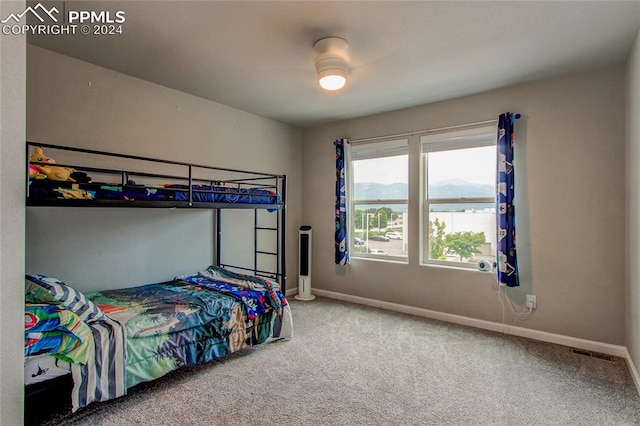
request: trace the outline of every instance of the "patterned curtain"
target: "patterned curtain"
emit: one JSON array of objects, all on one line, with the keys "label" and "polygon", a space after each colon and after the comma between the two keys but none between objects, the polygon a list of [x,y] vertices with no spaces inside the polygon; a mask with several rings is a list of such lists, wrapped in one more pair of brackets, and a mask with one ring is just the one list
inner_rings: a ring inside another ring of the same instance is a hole
[{"label": "patterned curtain", "polygon": [[511,287],[519,286],[519,282],[516,252],[516,222],[514,204],[514,137],[513,133],[514,125],[514,116],[511,112],[499,115],[497,142],[497,192],[496,196],[497,210],[496,220],[498,241],[497,248],[497,280],[499,285]]},{"label": "patterned curtain", "polygon": [[348,142],[347,139],[339,139],[334,141],[336,162],[335,211],[335,264],[341,265],[345,265],[349,263],[349,257],[347,239],[347,203],[346,190],[345,167],[345,147]]}]

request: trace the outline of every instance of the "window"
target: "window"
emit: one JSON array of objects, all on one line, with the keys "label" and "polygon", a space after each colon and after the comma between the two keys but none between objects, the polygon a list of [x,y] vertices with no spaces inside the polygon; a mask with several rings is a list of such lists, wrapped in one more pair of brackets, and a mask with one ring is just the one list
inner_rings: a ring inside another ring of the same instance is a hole
[{"label": "window", "polygon": [[423,181],[421,221],[422,225],[421,246],[423,263],[476,268],[480,259],[495,261],[496,233],[495,227],[496,143],[496,126],[490,126],[421,136],[422,168],[422,177]]},{"label": "window", "polygon": [[392,260],[407,260],[407,244],[408,168],[408,139],[393,140],[359,143],[352,143],[351,149],[350,210],[351,214],[350,251],[352,257],[359,257]]}]

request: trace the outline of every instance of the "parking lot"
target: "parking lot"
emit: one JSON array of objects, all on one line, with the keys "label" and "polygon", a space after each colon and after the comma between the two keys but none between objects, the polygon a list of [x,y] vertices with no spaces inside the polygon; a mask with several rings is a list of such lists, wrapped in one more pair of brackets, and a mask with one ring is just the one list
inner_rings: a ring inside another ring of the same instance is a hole
[{"label": "parking lot", "polygon": [[[380,241],[372,241],[370,240],[368,244],[369,249],[372,250],[376,249],[383,250],[387,255],[396,256],[406,256],[406,252],[403,252],[402,248],[403,242],[402,240],[390,240],[386,242]],[[359,247],[364,247],[362,246],[356,246]],[[366,248],[366,241],[365,246]]]}]

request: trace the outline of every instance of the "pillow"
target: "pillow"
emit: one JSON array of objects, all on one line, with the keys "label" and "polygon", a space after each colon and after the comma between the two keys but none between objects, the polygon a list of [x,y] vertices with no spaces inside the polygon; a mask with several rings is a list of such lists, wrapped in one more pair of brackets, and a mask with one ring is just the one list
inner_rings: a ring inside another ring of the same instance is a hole
[{"label": "pillow", "polygon": [[78,315],[69,310],[64,309],[62,306],[49,304],[37,304],[25,303],[24,322],[25,333],[55,331],[60,331],[65,333],[74,334],[78,339],[83,340],[83,336],[79,334],[75,335],[74,330],[79,327],[85,328],[89,327],[81,321]]},{"label": "pillow", "polygon": [[81,292],[76,290],[62,282],[56,279],[37,274],[26,274],[26,288],[25,301],[29,303],[48,303],[58,305],[77,314],[81,320],[87,323],[104,320],[105,316],[103,312],[92,302],[85,297]]},{"label": "pillow", "polygon": [[68,310],[63,309],[60,305],[39,305],[26,303],[25,308],[25,357],[43,354],[50,354],[67,362],[86,363],[89,356],[90,345],[93,340],[92,332],[88,325],[81,321],[78,315]]}]

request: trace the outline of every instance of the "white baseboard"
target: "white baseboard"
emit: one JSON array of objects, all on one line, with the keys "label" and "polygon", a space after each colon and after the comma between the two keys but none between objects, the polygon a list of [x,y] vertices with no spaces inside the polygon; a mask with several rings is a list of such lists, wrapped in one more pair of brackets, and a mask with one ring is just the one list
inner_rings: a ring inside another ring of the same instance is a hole
[{"label": "white baseboard", "polygon": [[[320,296],[369,306],[428,318],[512,335],[592,351],[623,358],[633,365],[626,347],[546,332],[517,326],[509,325],[452,314],[372,299],[313,288],[312,293]],[[636,370],[635,372],[634,379],[640,393],[639,378]]]},{"label": "white baseboard", "polygon": [[638,391],[640,394],[640,376],[631,356],[628,350],[629,349],[625,347],[624,349],[625,353],[625,358],[628,368]]},{"label": "white baseboard", "polygon": [[285,293],[285,296],[288,297],[294,295],[298,293],[298,289],[297,288],[293,288],[291,289],[287,289]]}]

